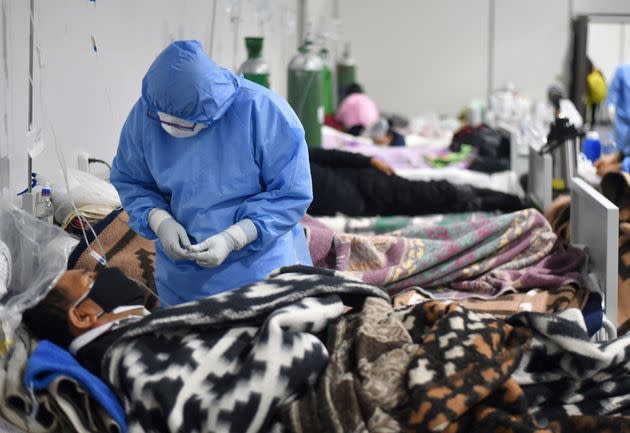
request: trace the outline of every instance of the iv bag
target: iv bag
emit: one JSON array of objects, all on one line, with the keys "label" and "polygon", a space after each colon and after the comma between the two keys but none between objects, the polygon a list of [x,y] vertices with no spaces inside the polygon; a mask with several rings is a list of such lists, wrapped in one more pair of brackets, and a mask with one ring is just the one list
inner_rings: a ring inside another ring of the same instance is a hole
[{"label": "iv bag", "polygon": [[240,19],[241,17],[241,0],[230,0],[229,5],[227,9],[228,14],[229,14],[231,21],[236,21]]},{"label": "iv bag", "polygon": [[37,157],[43,150],[45,146],[43,138],[42,130],[39,128],[33,129],[27,132],[27,151],[30,157],[33,158]]}]

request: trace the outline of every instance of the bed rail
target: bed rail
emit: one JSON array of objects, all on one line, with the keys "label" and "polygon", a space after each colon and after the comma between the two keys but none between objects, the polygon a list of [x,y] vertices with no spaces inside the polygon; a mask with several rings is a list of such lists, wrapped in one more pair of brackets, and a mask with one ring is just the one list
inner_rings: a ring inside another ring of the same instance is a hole
[{"label": "bed rail", "polygon": [[571,184],[571,244],[586,246],[589,261],[589,272],[594,275],[601,289],[604,300],[604,310],[607,317],[613,324],[617,323],[618,251],[619,221],[619,211],[616,206],[582,179],[574,177]]},{"label": "bed rail", "polygon": [[527,188],[529,197],[538,207],[544,211],[552,203],[552,157],[548,154],[541,155],[538,150],[530,146],[529,153],[529,166],[528,183]]}]

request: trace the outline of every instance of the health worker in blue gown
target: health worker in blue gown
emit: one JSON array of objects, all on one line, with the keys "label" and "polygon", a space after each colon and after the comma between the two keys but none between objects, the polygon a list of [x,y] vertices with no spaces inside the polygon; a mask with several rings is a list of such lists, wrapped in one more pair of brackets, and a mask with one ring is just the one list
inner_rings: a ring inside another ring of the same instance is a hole
[{"label": "health worker in blue gown", "polygon": [[302,125],[286,101],[280,96],[217,65],[206,55],[198,41],[177,41],[168,46],[155,60],[142,81],[142,95],[132,109],[123,127],[117,152],[112,166],[111,181],[118,191],[132,228],[144,237],[157,240],[156,282],[161,301],[172,305],[221,292],[263,279],[276,268],[299,263],[311,264],[303,229],[299,223],[313,198],[307,148]]}]

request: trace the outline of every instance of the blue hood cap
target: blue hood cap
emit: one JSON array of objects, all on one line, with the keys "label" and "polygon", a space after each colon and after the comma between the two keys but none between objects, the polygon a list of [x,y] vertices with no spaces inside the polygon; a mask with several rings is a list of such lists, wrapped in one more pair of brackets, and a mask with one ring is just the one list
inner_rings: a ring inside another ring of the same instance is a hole
[{"label": "blue hood cap", "polygon": [[163,112],[189,121],[209,124],[221,117],[230,106],[239,87],[241,79],[228,70],[220,67],[209,58],[203,50],[200,42],[193,40],[189,41],[175,41],[160,53],[150,67],[142,82],[142,97],[148,105],[151,110]]}]

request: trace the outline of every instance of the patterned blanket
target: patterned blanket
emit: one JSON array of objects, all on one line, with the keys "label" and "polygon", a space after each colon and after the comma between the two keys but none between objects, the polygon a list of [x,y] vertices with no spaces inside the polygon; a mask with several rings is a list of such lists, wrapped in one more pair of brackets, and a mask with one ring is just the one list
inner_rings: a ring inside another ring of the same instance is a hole
[{"label": "patterned blanket", "polygon": [[564,417],[583,414],[598,415],[619,414],[630,415],[630,367],[628,360],[630,356],[630,335],[602,343],[591,342],[586,332],[581,313],[577,310],[571,309],[556,315],[549,315],[534,313],[520,313],[507,320],[513,326],[526,327],[532,330],[534,335],[530,348],[524,355],[513,377],[521,385],[532,408],[532,414],[542,423]]},{"label": "patterned blanket", "polygon": [[[578,285],[566,285],[545,289],[532,289],[526,292],[512,293],[503,294],[493,299],[485,299],[469,298],[456,301],[462,306],[470,310],[492,314],[501,317],[506,317],[521,311],[548,313],[557,313],[570,308],[576,308],[580,310],[584,308],[589,297],[589,293],[586,288]],[[409,289],[395,296],[393,300],[394,307],[398,308],[428,301],[432,298],[424,294],[421,289]]]},{"label": "patterned blanket", "polygon": [[[104,251],[109,266],[118,267],[128,276],[142,282],[154,292],[156,291],[154,276],[155,270],[155,247],[153,242],[135,233],[128,225],[128,215],[124,210],[120,209],[114,211],[93,227],[98,237],[98,241],[94,239],[91,231],[87,231],[87,237],[91,248],[98,252]],[[90,250],[86,247],[85,240],[81,239],[80,243],[75,248],[68,260],[68,269],[79,269],[98,270],[104,267],[90,254]],[[157,304],[157,299],[153,296],[145,301],[145,305],[150,306]]]},{"label": "patterned blanket", "polygon": [[[468,432],[543,433],[630,432],[630,419],[615,415],[630,413],[627,402],[630,398],[630,370],[626,365],[630,340],[598,346],[589,342],[584,332],[570,326],[571,322],[553,315],[546,316],[523,312],[510,322],[485,314],[470,311],[456,304],[431,301],[395,311],[385,300],[368,298],[361,311],[344,316],[331,330],[328,343],[331,360],[319,381],[300,399],[283,408],[283,420],[289,430],[298,433],[366,431],[371,432],[421,431],[426,432]],[[535,390],[529,383],[540,383]]]},{"label": "patterned blanket", "polygon": [[[630,182],[630,174],[612,172],[606,174],[602,179],[600,186],[602,194],[615,205],[619,208],[619,230],[618,295],[617,303],[618,307],[617,315],[618,335],[622,335],[630,331]],[[545,211],[545,215],[550,223],[553,230],[559,238],[566,242],[570,242],[570,197],[561,195],[555,199]]]},{"label": "patterned blanket", "polygon": [[413,227],[380,236],[365,236],[335,233],[327,227],[313,219],[305,218],[303,223],[307,230],[310,251],[315,265],[351,273],[366,282],[386,286],[391,295],[413,286],[420,286],[433,296],[439,298],[455,298],[478,297],[488,299],[512,291],[523,291],[531,288],[552,287],[581,282],[579,272],[580,267],[584,260],[584,254],[573,247],[566,250],[556,248],[556,238],[544,217],[533,208],[517,212],[498,216],[491,219],[460,223],[443,226]]},{"label": "patterned blanket", "polygon": [[129,432],[251,432],[266,431],[273,426],[276,407],[289,402],[308,385],[312,385],[327,364],[329,356],[324,344],[316,337],[343,314],[345,305],[359,307],[365,296],[377,297],[389,303],[388,297],[380,288],[344,278],[332,271],[296,266],[283,269],[267,280],[208,298],[172,308],[159,310],[131,325],[106,353],[102,364],[103,375],[120,396],[129,421]]},{"label": "patterned blanket", "polygon": [[468,212],[466,213],[456,213],[442,214],[408,217],[410,216],[389,216],[367,217],[351,217],[340,215],[329,217],[320,216],[315,218],[318,221],[331,228],[336,232],[343,233],[362,234],[366,235],[373,234],[382,234],[410,227],[443,226],[450,225],[456,223],[466,223],[484,221],[494,217],[498,213],[486,212]]},{"label": "patterned blanket", "polygon": [[28,359],[38,344],[22,324],[16,330],[12,348],[0,358],[0,431],[4,433],[16,432],[45,433],[79,433],[96,431],[100,432],[117,433],[123,430],[81,383],[67,375],[60,375],[43,390],[31,392],[24,386],[24,375]]},{"label": "patterned blanket", "polygon": [[[322,147],[328,149],[337,149],[349,152],[358,153],[379,159],[396,169],[417,168],[433,168],[429,162],[437,157],[445,157],[451,153],[448,148],[448,144],[439,142],[434,145],[426,147],[415,147],[411,146],[397,147],[385,147],[374,144],[369,138],[357,137],[329,128],[323,128],[322,140]],[[473,150],[461,160],[452,162],[451,167],[463,168],[467,168],[477,155],[477,152]]]}]

